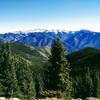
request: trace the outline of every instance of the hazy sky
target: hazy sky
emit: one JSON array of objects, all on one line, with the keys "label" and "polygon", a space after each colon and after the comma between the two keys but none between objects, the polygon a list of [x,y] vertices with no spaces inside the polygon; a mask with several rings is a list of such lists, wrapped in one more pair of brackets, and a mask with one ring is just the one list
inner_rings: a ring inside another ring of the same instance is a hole
[{"label": "hazy sky", "polygon": [[87,29],[95,31],[100,31],[100,0],[0,0],[0,32],[13,31],[25,30],[36,29],[40,28],[41,29],[59,29],[74,30]]}]

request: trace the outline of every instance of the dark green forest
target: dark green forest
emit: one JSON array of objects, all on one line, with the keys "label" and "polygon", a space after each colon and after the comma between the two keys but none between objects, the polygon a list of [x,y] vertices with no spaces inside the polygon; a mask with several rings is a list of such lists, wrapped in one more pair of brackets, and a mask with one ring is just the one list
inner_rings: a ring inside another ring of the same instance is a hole
[{"label": "dark green forest", "polygon": [[11,97],[17,97],[22,99],[23,100],[34,100],[34,98],[43,98],[48,96],[49,97],[68,97],[77,98],[96,97],[100,98],[100,50],[99,50],[92,48],[86,48],[76,52],[74,52],[70,54],[65,54],[65,49],[61,42],[58,40],[59,41],[55,41],[55,45],[52,49],[44,47],[34,47],[27,45],[12,43],[0,43],[0,96],[3,96],[8,98]]},{"label": "dark green forest", "polygon": [[95,97],[99,97],[100,99],[100,50],[92,48],[86,48],[84,49],[83,49],[79,51],[75,52],[71,54],[66,57],[68,60],[71,66],[72,70],[71,70],[72,72],[71,73],[73,81],[73,96],[75,97],[79,97],[83,98],[92,96]]}]

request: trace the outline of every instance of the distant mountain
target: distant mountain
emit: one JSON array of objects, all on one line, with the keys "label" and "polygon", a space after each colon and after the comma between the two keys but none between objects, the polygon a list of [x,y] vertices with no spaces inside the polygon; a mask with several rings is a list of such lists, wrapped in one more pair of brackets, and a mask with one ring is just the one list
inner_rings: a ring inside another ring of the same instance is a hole
[{"label": "distant mountain", "polygon": [[1,39],[5,42],[11,42],[15,43],[28,44],[34,46],[39,46],[37,47],[46,46],[50,46],[50,48],[53,44],[53,40],[57,37],[60,38],[69,52],[71,52],[79,50],[83,48],[90,47],[92,47],[100,49],[100,32],[94,32],[87,30],[83,30],[72,32],[74,31],[67,32],[69,31],[59,30],[55,30],[57,31],[51,30],[32,30],[34,31],[29,31],[21,32],[23,31],[18,32],[8,33],[0,34],[0,39]]},{"label": "distant mountain", "polygon": [[1,38],[0,40],[0,43],[4,42]]}]

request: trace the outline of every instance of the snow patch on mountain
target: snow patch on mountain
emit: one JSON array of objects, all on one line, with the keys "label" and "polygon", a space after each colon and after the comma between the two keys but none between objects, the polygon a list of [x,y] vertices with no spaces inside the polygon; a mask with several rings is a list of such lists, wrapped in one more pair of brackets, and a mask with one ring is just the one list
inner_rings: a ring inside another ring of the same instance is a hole
[{"label": "snow patch on mountain", "polygon": [[47,46],[51,47],[53,44],[53,40],[56,38],[60,38],[62,42],[63,42],[65,47],[66,47],[69,52],[71,52],[87,47],[92,47],[100,49],[100,32],[94,32],[87,30],[74,31],[58,30],[47,30],[43,29],[45,30],[37,29],[39,30],[32,30],[15,32],[15,33],[13,32],[12,34],[11,32],[3,34],[0,34],[0,40],[5,41],[3,42],[8,42],[17,43],[26,44],[39,47],[44,46],[44,47]]}]

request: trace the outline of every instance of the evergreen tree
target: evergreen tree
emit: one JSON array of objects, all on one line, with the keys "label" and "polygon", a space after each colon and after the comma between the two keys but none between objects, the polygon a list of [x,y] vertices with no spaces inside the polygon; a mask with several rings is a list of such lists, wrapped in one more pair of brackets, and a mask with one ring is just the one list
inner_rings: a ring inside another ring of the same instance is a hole
[{"label": "evergreen tree", "polygon": [[0,82],[3,87],[4,87],[3,91],[4,93],[2,94],[6,97],[13,97],[17,95],[18,95],[18,87],[17,83],[16,74],[14,63],[14,59],[12,59],[11,51],[10,46],[7,42],[6,44],[2,46],[1,50],[0,61]]},{"label": "evergreen tree", "polygon": [[71,92],[72,82],[71,83],[70,71],[71,71],[68,61],[66,60],[65,53],[65,49],[63,45],[60,40],[61,39],[56,39],[54,42],[54,44],[51,50],[51,54],[50,61],[51,65],[48,69],[49,72],[47,73],[49,73],[48,80],[49,78],[48,83],[48,88],[51,89],[55,90],[59,90],[66,93],[67,96],[69,96]]},{"label": "evergreen tree", "polygon": [[35,96],[35,84],[33,80],[31,68],[30,69],[31,65],[28,61],[21,57],[18,57],[18,55],[16,61],[17,59],[16,63],[17,61],[16,65],[17,69],[17,74],[18,84],[22,93],[23,97],[24,95],[24,100],[34,100]]},{"label": "evergreen tree", "polygon": [[41,91],[42,92],[44,87],[43,78],[41,78],[40,73],[38,73],[36,74],[38,75],[34,75],[37,73],[34,73],[33,72],[33,77],[35,81],[35,86],[36,94],[36,98],[39,98],[40,96]]},{"label": "evergreen tree", "polygon": [[85,75],[85,84],[84,82],[85,86],[85,88],[86,94],[85,92],[86,97],[94,96],[93,95],[93,84],[91,76],[91,73],[89,67],[87,67],[87,71]]},{"label": "evergreen tree", "polygon": [[97,70],[96,74],[95,72],[95,87],[94,85],[95,95],[96,97],[100,98],[100,71],[99,73],[100,70]]}]

